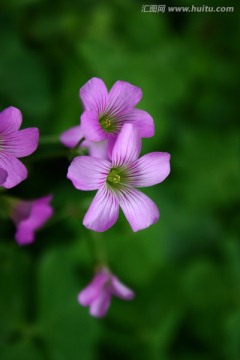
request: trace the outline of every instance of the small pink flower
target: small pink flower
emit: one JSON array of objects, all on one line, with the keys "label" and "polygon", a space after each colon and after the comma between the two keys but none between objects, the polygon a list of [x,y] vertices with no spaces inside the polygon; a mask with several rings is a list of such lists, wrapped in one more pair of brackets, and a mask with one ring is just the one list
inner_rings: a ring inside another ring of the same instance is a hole
[{"label": "small pink flower", "polygon": [[20,201],[15,204],[12,209],[11,213],[11,217],[17,228],[15,236],[16,240],[19,245],[26,245],[34,242],[35,238],[35,231],[39,230],[53,214],[53,209],[49,203],[52,199],[52,196],[47,196],[42,198],[30,201]]},{"label": "small pink flower", "polygon": [[147,196],[134,187],[148,187],[160,183],[169,175],[170,169],[170,154],[161,152],[155,152],[145,155],[138,159],[141,148],[141,139],[137,128],[130,124],[125,124],[122,129],[113,148],[111,161],[96,158],[89,156],[80,156],[75,158],[70,165],[67,176],[72,182],[75,187],[80,190],[98,190],[84,218],[83,223],[89,229],[101,232],[106,231],[117,221],[120,205],[133,231],[137,231],[146,228],[157,221],[159,217],[159,212],[155,203]]},{"label": "small pink flower", "polygon": [[[82,127],[83,126],[79,125],[78,126],[72,127],[67,130],[63,133],[62,134],[60,138],[61,142],[67,147],[72,148],[74,148],[78,143],[84,136],[82,131]],[[108,158],[107,151],[107,141],[105,140],[98,142],[94,142],[85,140],[81,143],[80,147],[83,148],[87,148],[89,152],[90,155],[97,158],[107,159]]]},{"label": "small pink flower", "polygon": [[90,306],[90,314],[95,317],[101,317],[105,316],[109,308],[112,295],[124,300],[132,300],[134,297],[134,292],[130,289],[120,282],[118,278],[109,272],[107,268],[103,267],[97,272],[92,281],[88,286],[79,293],[78,298],[79,303],[83,306]]},{"label": "small pink flower", "polygon": [[109,92],[108,91],[103,81],[98,78],[91,78],[80,90],[80,97],[84,107],[84,111],[81,117],[82,130],[85,138],[91,141],[101,141],[108,138],[109,154],[124,123],[132,123],[138,128],[140,136],[146,138],[154,136],[154,123],[152,118],[147,112],[134,108],[142,98],[142,93],[141,89],[127,82],[119,80],[114,84]]},{"label": "small pink flower", "polygon": [[17,159],[19,158],[27,156],[33,153],[37,149],[39,137],[39,132],[37,128],[30,128],[19,130],[22,122],[22,117],[21,113],[17,108],[9,107],[0,113],[0,186],[7,188],[11,188],[17,185],[27,177],[27,170],[23,164]]}]

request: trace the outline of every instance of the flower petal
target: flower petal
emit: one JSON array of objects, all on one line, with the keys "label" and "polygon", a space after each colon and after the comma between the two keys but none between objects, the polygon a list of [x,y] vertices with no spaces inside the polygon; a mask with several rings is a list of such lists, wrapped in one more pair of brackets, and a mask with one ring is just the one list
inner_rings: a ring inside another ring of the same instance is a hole
[{"label": "flower petal", "polygon": [[11,154],[1,151],[0,154],[0,168],[4,170],[7,172],[7,176],[5,182],[0,185],[6,188],[11,188],[17,185],[22,181],[26,179],[27,175],[27,171],[24,165],[15,157]]},{"label": "flower petal", "polygon": [[135,296],[133,291],[122,283],[120,282],[118,278],[112,275],[111,282],[111,293],[116,296],[122,299],[126,300],[130,300],[134,298],[134,296]]},{"label": "flower petal", "polygon": [[107,138],[106,134],[102,129],[100,125],[97,113],[93,111],[84,111],[84,112],[81,116],[81,123],[83,134],[86,139],[90,141],[97,141],[95,142],[101,141]]},{"label": "flower petal", "polygon": [[170,171],[170,154],[162,152],[154,152],[145,155],[140,158],[134,165],[130,171],[132,174],[131,181],[131,185],[135,187],[145,187],[154,185],[160,183],[169,175]]},{"label": "flower petal", "polygon": [[133,188],[125,188],[122,192],[118,194],[119,202],[120,206],[122,209],[133,231],[135,232],[139,230],[144,229],[148,227],[154,223],[159,219],[159,212],[157,207],[155,203],[151,199],[141,192]]},{"label": "flower petal", "polygon": [[127,82],[118,80],[112,87],[109,93],[107,109],[106,108],[106,113],[108,113],[112,115],[110,116],[116,117],[120,116],[124,114],[135,107],[137,103],[141,100],[142,96],[142,90],[139,88]]},{"label": "flower petal", "polygon": [[1,168],[0,169],[0,186],[2,186],[6,180],[8,175],[7,171]]},{"label": "flower petal", "polygon": [[41,198],[34,200],[33,200],[36,205],[48,205],[50,201],[51,202],[53,198],[53,196],[52,195],[49,195],[45,196]]},{"label": "flower petal", "polygon": [[111,159],[112,159],[112,152],[115,144],[118,137],[118,135],[116,134],[107,134],[108,139],[107,140],[107,146],[108,158]]},{"label": "flower petal", "polygon": [[78,295],[78,302],[83,306],[89,306],[100,294],[104,285],[108,280],[109,276],[108,274],[101,273],[97,273],[96,275],[89,285],[82,290]]},{"label": "flower petal", "polygon": [[[46,222],[53,214],[53,210],[51,206],[42,202],[41,204],[41,200],[37,200],[32,202],[32,207],[31,212],[28,218],[27,219],[20,222],[19,223],[17,227],[17,231],[15,235],[15,237],[17,241],[20,245],[25,245],[33,242],[35,238],[35,231],[41,228]],[[43,200],[42,198],[42,201],[45,201],[45,199]]]},{"label": "flower petal", "polygon": [[20,128],[22,121],[22,115],[19,109],[16,108],[11,106],[7,108],[0,113],[0,133],[8,134],[14,132],[16,132]]},{"label": "flower petal", "polygon": [[90,156],[79,156],[74,158],[69,167],[68,171],[67,178],[70,179],[75,187],[80,190],[94,190],[98,189],[102,186],[105,181],[109,171],[111,164],[109,161],[102,159],[95,158]]},{"label": "flower petal", "polygon": [[111,299],[111,294],[109,289],[107,288],[105,289],[102,290],[102,291],[96,299],[91,303],[90,308],[90,313],[92,316],[100,318],[106,315],[108,309],[110,305]]},{"label": "flower petal", "polygon": [[75,147],[80,140],[84,137],[83,134],[81,127],[81,125],[79,125],[70,128],[61,134],[60,139],[61,143],[67,147],[71,148]]},{"label": "flower petal", "polygon": [[139,131],[141,137],[148,138],[153,136],[155,132],[155,129],[154,122],[151,116],[145,111],[138,109],[134,109],[130,112],[125,116],[124,116],[122,120],[124,120],[129,123],[131,123],[137,127]]},{"label": "flower petal", "polygon": [[99,158],[102,159],[108,159],[108,154],[107,147],[108,149],[107,140],[102,140],[104,141],[98,142],[85,141],[86,144],[89,149],[89,154],[93,157]]},{"label": "flower petal", "polygon": [[118,217],[119,209],[118,203],[115,197],[108,188],[104,185],[101,189],[99,189],[90,206],[85,216],[83,221],[83,225],[89,229],[96,231],[101,232],[105,231],[114,225]]},{"label": "flower petal", "polygon": [[23,245],[31,244],[35,240],[35,236],[34,229],[33,229],[29,226],[24,225],[26,226],[19,225],[15,234],[15,238],[18,244],[22,246]]},{"label": "flower petal", "polygon": [[136,127],[135,127],[131,124],[125,124],[122,129],[116,141],[112,151],[112,161],[114,166],[120,166],[124,164],[129,164],[138,159],[140,153],[141,147],[141,139],[138,131]]},{"label": "flower petal", "polygon": [[32,210],[32,202],[30,201],[18,201],[15,206],[13,206],[11,213],[11,217],[16,226],[22,221],[27,219],[30,217]]},{"label": "flower petal", "polygon": [[108,94],[107,88],[102,80],[94,77],[94,78],[90,79],[80,90],[80,96],[85,110],[94,110],[99,116],[99,114],[104,112],[106,107]]},{"label": "flower petal", "polygon": [[38,145],[39,137],[39,130],[36,128],[28,128],[21,130],[4,136],[4,138],[3,149],[9,153],[10,153],[16,157],[24,157],[29,155],[33,153],[36,149]]},{"label": "flower petal", "polygon": [[28,220],[25,221],[28,222],[34,230],[40,229],[45,223],[53,214],[53,210],[51,206],[47,204],[41,204],[35,203],[32,209],[32,212]]}]

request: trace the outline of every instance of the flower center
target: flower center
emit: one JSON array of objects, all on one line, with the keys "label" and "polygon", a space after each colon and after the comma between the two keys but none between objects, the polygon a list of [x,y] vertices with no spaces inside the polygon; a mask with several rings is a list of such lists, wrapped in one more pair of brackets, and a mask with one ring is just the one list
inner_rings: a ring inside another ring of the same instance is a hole
[{"label": "flower center", "polygon": [[119,169],[111,169],[108,175],[107,180],[109,182],[113,184],[119,184],[121,180],[121,176],[119,174]]},{"label": "flower center", "polygon": [[107,117],[104,124],[105,128],[109,128],[111,125],[111,119],[110,121]]},{"label": "flower center", "polygon": [[99,121],[101,128],[106,132],[111,133],[109,132],[114,132],[116,128],[115,120],[108,115],[102,115],[101,117],[100,115]]},{"label": "flower center", "polygon": [[111,168],[108,174],[106,181],[106,183],[110,189],[114,190],[118,190],[120,191],[127,186],[128,186],[129,182],[129,173],[128,169],[124,166],[120,166],[120,167]]}]

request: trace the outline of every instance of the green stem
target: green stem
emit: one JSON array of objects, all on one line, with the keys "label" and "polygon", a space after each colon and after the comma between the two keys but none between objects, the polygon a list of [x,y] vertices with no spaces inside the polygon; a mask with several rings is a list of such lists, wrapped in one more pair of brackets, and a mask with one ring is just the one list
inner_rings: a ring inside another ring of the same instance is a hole
[{"label": "green stem", "polygon": [[[39,145],[57,144],[61,143],[59,135],[43,135],[45,136],[41,136],[39,140]],[[72,150],[75,150],[79,148],[83,141],[85,141],[85,139],[83,136],[74,147]]]},{"label": "green stem", "polygon": [[60,142],[60,136],[58,135],[44,135],[46,136],[41,136],[39,140],[39,144],[41,145],[54,144],[59,144]]},{"label": "green stem", "polygon": [[96,267],[105,266],[107,265],[106,253],[102,236],[98,233],[90,231],[89,233],[90,235],[90,242],[89,242],[93,256]]},{"label": "green stem", "polygon": [[75,146],[72,150],[77,150],[80,146],[85,140],[85,139],[86,138],[82,137]]},{"label": "green stem", "polygon": [[83,154],[85,153],[85,149],[80,149],[80,146],[85,140],[84,136],[83,138],[81,138],[75,146],[71,149],[70,148],[70,153],[72,157],[78,156]]},{"label": "green stem", "polygon": [[4,219],[8,218],[9,217],[11,213],[11,209],[13,208],[14,204],[16,204],[18,200],[17,198],[11,196],[5,195],[7,194],[4,194],[0,195],[0,217]]},{"label": "green stem", "polygon": [[[80,146],[85,139],[83,136],[73,148],[69,149],[56,149],[50,152],[37,154],[32,158],[32,161],[36,161],[44,159],[52,159],[61,157],[65,157],[66,158],[70,161],[75,157],[80,155],[84,155],[86,151],[86,149],[80,148]],[[57,135],[51,135],[47,136],[42,136],[39,141],[40,146],[41,145],[61,145],[59,138],[61,138]]]}]

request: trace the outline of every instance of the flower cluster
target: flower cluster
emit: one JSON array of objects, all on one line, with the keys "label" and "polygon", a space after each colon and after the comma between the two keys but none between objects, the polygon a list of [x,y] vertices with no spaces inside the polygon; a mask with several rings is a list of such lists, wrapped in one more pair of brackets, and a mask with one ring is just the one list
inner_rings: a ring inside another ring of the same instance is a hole
[{"label": "flower cluster", "polygon": [[[81,116],[80,124],[64,132],[60,137],[60,141],[71,150],[71,154],[75,154],[68,169],[67,177],[78,190],[87,191],[98,190],[83,220],[83,224],[86,228],[98,232],[104,232],[114,225],[117,220],[120,207],[134,232],[144,229],[157,222],[159,218],[159,211],[155,203],[137,188],[152,186],[162,182],[170,173],[170,155],[165,152],[154,152],[140,156],[142,138],[149,138],[154,135],[155,129],[152,117],[146,111],[135,108],[142,96],[141,89],[127,82],[118,81],[114,84],[109,92],[101,79],[92,77],[80,90],[80,96],[84,110]],[[19,131],[22,121],[21,111],[13,107],[9,107],[0,113],[0,188],[9,189],[17,185],[28,177],[27,169],[19,159],[32,154],[37,149],[39,138],[39,132],[37,128],[29,128]],[[5,208],[8,215],[13,221],[16,226],[15,238],[19,245],[31,244],[35,239],[35,232],[40,229],[53,214],[53,209],[50,203],[53,197],[49,195],[35,200],[23,200],[1,195],[0,199]],[[79,293],[78,300],[82,306],[89,306],[91,315],[97,317],[103,317],[109,308],[112,295],[128,301],[134,298],[134,292],[124,285],[109,269],[105,263],[100,263],[94,277],[90,284]]]},{"label": "flower cluster", "polygon": [[49,203],[52,199],[51,195],[45,197],[34,200],[28,201],[16,201],[12,209],[11,213],[11,217],[16,226],[17,230],[15,236],[16,240],[19,245],[26,245],[32,243],[35,239],[35,231],[41,228],[45,223],[53,214],[53,209]]},{"label": "flower cluster", "polygon": [[19,158],[27,156],[33,153],[37,149],[39,137],[39,132],[37,128],[28,128],[23,130],[19,130],[22,122],[22,117],[21,113],[17,108],[9,107],[0,113],[0,186],[4,187],[8,189],[14,187],[27,178],[27,168],[17,159]]},{"label": "flower cluster", "polygon": [[[76,188],[83,191],[98,190],[96,195],[83,221],[84,226],[94,231],[103,232],[110,228],[117,220],[120,206],[126,217],[133,231],[144,229],[156,222],[159,217],[159,212],[155,203],[134,187],[146,187],[160,183],[167,177],[170,171],[170,154],[161,152],[155,152],[139,157],[141,149],[141,138],[154,136],[154,123],[150,115],[143,110],[135,109],[135,105],[140,101],[142,94],[140,89],[126,82],[117,81],[108,93],[105,85],[101,79],[93,78],[86,83],[80,90],[80,96],[84,107],[84,111],[81,117],[81,125],[77,128],[77,132],[88,141],[90,156],[79,156],[74,158],[68,170],[67,176]],[[69,146],[76,145],[80,139],[75,137],[74,127],[62,135],[62,141]],[[94,156],[93,152],[102,140],[108,141],[103,144],[108,148],[108,158],[105,152],[103,157],[100,152],[98,156]]]},{"label": "flower cluster", "polygon": [[120,282],[118,278],[112,274],[110,272],[106,267],[100,267],[96,273],[93,279],[88,286],[79,293],[78,298],[79,303],[83,306],[90,306],[90,315],[97,317],[104,317],[110,305],[111,297],[114,296],[118,297],[124,300],[130,300],[134,298],[134,294],[133,291]]},{"label": "flower cluster", "polygon": [[[152,186],[161,182],[170,174],[170,154],[163,152],[155,152],[139,157],[141,149],[141,138],[147,138],[154,135],[154,123],[152,118],[147,112],[135,108],[142,96],[141,89],[123,81],[117,81],[109,92],[101,79],[92,78],[79,90],[84,109],[80,125],[66,131],[61,137],[62,143],[69,147],[76,147],[81,141],[81,146],[89,150],[89,156],[78,156],[74,158],[69,167],[67,176],[72,182],[76,189],[84,191],[98,190],[83,220],[84,227],[99,232],[104,232],[114,225],[118,217],[120,207],[134,232],[144,229],[155,223],[159,218],[159,211],[155,203],[143,193],[136,188]],[[84,306],[90,306],[90,314],[97,317],[105,315],[110,303],[111,296],[115,295],[123,299],[133,299],[133,292],[122,284],[103,267],[95,276],[93,280],[87,288],[81,292],[78,298],[80,304]]]},{"label": "flower cluster", "polygon": [[[28,173],[26,167],[18,159],[32,154],[37,148],[39,140],[39,130],[36,128],[30,128],[19,130],[22,122],[22,115],[19,109],[13,107],[9,107],[0,113],[0,187],[8,189],[14,187],[27,178]],[[35,231],[41,228],[44,224],[53,214],[53,210],[49,203],[53,197],[49,196],[44,198],[28,201],[4,197],[2,203],[5,205],[6,211],[17,227],[17,231],[15,235],[16,241],[21,245],[25,245],[33,242],[35,238]]]}]

